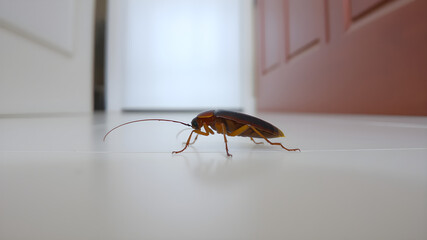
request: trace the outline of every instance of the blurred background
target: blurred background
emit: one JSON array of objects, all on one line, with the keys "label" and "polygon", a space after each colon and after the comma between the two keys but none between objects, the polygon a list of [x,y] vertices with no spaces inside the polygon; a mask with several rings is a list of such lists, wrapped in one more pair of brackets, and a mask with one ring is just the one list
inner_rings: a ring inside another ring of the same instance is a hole
[{"label": "blurred background", "polygon": [[239,110],[251,113],[258,111],[412,115],[427,115],[427,0],[325,0],[307,1],[285,0],[124,0],[0,0],[0,114],[55,113],[106,111],[189,111],[216,108]]},{"label": "blurred background", "polygon": [[[0,0],[0,239],[87,240],[102,239],[344,239],[427,240],[427,0]],[[105,134],[115,126],[136,119],[159,118],[190,122],[196,111],[219,108],[242,111],[256,115],[280,128],[287,137],[271,139],[289,148],[300,148],[302,152],[289,152],[271,144],[255,144],[247,138],[229,136],[225,147],[223,135],[201,137],[181,154],[170,154],[181,149],[191,134],[190,129],[179,124],[152,122],[130,125],[115,131],[103,142]],[[233,157],[226,157],[226,145]]]}]

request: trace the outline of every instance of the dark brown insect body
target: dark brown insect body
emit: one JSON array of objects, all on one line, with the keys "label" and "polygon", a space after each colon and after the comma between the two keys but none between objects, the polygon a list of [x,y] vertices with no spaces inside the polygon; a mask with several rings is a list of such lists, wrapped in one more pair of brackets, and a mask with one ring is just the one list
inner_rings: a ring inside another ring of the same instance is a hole
[{"label": "dark brown insect body", "polygon": [[[138,120],[122,124],[112,129],[105,135],[104,140],[110,132],[117,128],[130,123],[145,121],[167,121],[179,123],[187,126],[191,126],[193,129],[183,149],[179,151],[175,151],[172,153],[179,153],[184,151],[189,145],[194,143],[197,139],[198,135],[202,135],[207,136],[214,133],[213,129],[218,133],[224,135],[224,139],[227,155],[231,156],[228,150],[227,140],[226,136],[237,136],[248,137],[257,144],[253,138],[262,138],[272,145],[279,145],[283,148],[289,151],[300,151],[300,149],[289,149],[278,143],[273,143],[267,139],[269,138],[284,137],[283,132],[279,129],[271,124],[261,119],[245,114],[231,111],[221,110],[209,110],[199,114],[192,120],[191,125],[177,121],[165,119],[148,119]],[[190,143],[193,133],[197,134],[192,143]]]},{"label": "dark brown insect body", "polygon": [[261,119],[245,114],[237,112],[221,110],[212,110],[198,114],[196,118],[193,119],[192,123],[192,127],[195,128],[195,126],[193,122],[197,122],[199,127],[205,123],[214,130],[223,135],[223,132],[220,125],[224,124],[226,129],[227,135],[231,134],[238,129],[246,129],[239,134],[232,134],[235,136],[247,137],[260,138],[264,138],[248,126],[254,126],[264,137],[268,138],[285,137],[281,130],[269,123]]}]

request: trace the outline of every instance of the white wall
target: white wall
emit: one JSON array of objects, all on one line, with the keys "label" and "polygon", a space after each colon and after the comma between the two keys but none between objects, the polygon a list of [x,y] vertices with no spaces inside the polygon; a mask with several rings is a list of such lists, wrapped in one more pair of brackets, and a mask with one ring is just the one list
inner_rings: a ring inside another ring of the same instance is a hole
[{"label": "white wall", "polygon": [[34,0],[30,1],[22,0],[0,0],[0,114],[39,113],[68,112],[90,112],[92,108],[92,70],[94,7],[94,0]]}]

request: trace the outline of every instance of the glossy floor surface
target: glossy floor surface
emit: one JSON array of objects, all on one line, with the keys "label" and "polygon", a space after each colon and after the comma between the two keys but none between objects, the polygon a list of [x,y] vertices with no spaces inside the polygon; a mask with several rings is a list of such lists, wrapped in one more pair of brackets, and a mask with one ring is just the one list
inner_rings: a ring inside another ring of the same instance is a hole
[{"label": "glossy floor surface", "polygon": [[371,116],[259,114],[265,119],[282,129],[287,137],[274,139],[289,147],[300,147],[302,152],[288,152],[278,147],[266,144],[256,145],[248,139],[239,137],[229,138],[229,147],[232,158],[226,157],[222,135],[203,137],[181,154],[172,155],[171,151],[181,149],[190,131],[179,132],[187,127],[174,123],[150,122],[130,125],[113,132],[104,143],[101,138],[113,126],[133,119],[160,117],[190,122],[195,114],[179,113],[118,114],[27,116],[0,116],[0,239],[175,239],[398,239],[427,240],[427,117],[395,117]]}]

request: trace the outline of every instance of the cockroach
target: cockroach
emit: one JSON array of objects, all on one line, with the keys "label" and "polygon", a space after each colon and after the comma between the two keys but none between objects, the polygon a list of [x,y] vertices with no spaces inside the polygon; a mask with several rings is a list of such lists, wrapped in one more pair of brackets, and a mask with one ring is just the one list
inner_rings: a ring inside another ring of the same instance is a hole
[{"label": "cockroach", "polygon": [[[105,141],[106,137],[114,130],[125,125],[138,122],[147,121],[164,121],[178,123],[187,126],[192,127],[193,129],[188,138],[183,149],[178,151],[173,151],[174,154],[180,153],[187,149],[187,147],[195,142],[199,135],[207,136],[214,133],[213,129],[219,134],[223,134],[227,156],[233,156],[229,153],[226,135],[232,137],[236,136],[249,137],[255,144],[260,144],[263,142],[256,142],[253,138],[262,138],[271,145],[278,145],[288,151],[300,151],[300,148],[287,148],[280,143],[274,143],[269,140],[269,138],[285,137],[283,133],[280,129],[265,121],[256,117],[242,113],[224,110],[210,110],[199,113],[189,124],[178,121],[166,119],[146,119],[136,120],[124,123],[113,128],[106,133],[103,140]],[[194,133],[197,134],[192,143],[191,138]]]}]

